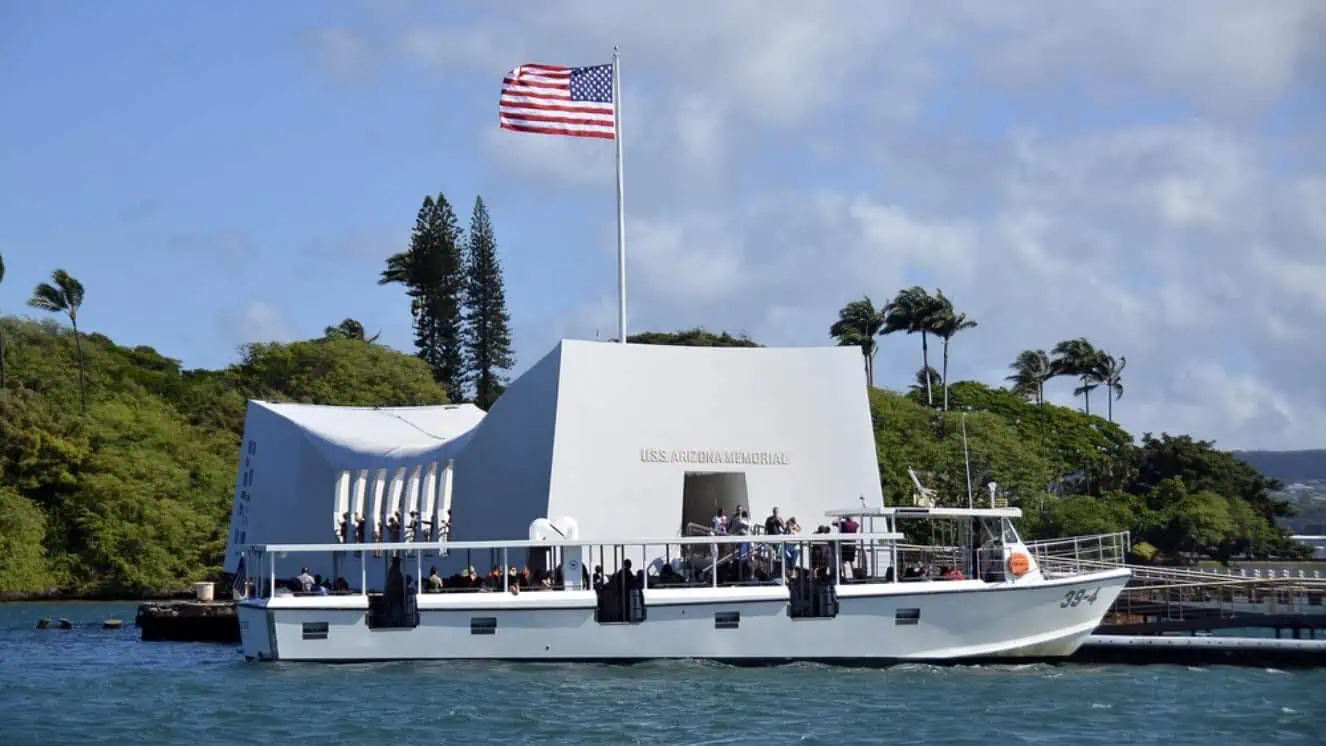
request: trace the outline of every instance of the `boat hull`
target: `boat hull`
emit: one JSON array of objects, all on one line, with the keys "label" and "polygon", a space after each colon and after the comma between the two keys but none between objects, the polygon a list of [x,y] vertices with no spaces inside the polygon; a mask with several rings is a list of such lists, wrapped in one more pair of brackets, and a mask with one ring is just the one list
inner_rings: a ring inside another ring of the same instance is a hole
[{"label": "boat hull", "polygon": [[660,659],[706,659],[741,664],[772,664],[801,661],[863,665],[916,661],[1031,660],[1070,657],[1094,630],[1129,580],[1129,570],[1119,569],[1027,584],[986,584],[979,581],[957,581],[850,585],[839,588],[839,612],[832,618],[795,619],[789,616],[788,592],[785,587],[650,589],[645,592],[647,620],[633,624],[599,624],[595,619],[593,591],[505,593],[426,594],[419,596],[419,626],[403,629],[370,629],[367,624],[367,600],[364,596],[280,597],[242,602],[238,608],[244,652],[249,659],[336,662],[416,660],[481,660],[629,662]]}]

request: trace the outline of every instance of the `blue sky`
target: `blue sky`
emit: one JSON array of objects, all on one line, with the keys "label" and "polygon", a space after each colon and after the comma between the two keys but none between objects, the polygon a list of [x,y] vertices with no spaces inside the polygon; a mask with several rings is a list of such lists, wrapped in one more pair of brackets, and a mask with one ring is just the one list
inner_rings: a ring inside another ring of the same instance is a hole
[{"label": "blue sky", "polygon": [[[503,71],[519,63],[596,64],[622,43],[632,331],[698,325],[744,332],[770,344],[821,344],[839,305],[866,292],[881,301],[911,281],[941,287],[983,324],[954,343],[954,375],[997,382],[1018,350],[1082,334],[1130,361],[1119,417],[1133,430],[1196,431],[1229,446],[1326,446],[1326,380],[1306,382],[1287,365],[1324,352],[1309,343],[1326,317],[1326,107],[1325,4],[1290,0],[1265,7],[1235,2],[1054,4],[835,2],[814,8],[783,1],[638,5],[575,0],[544,9],[523,3],[311,2],[87,3],[27,0],[0,4],[0,87],[8,112],[0,127],[0,247],[8,267],[0,312],[19,313],[31,287],[62,266],[87,284],[86,324],[124,344],[149,344],[191,366],[221,367],[244,341],[308,337],[350,315],[399,348],[410,345],[408,306],[400,290],[374,284],[385,256],[403,247],[423,194],[444,192],[466,220],[476,193],[485,196],[496,226],[522,370],[561,337],[616,333],[612,144],[500,132],[496,125],[496,95]],[[903,386],[921,362],[912,340],[886,340],[878,364],[880,385]]]}]

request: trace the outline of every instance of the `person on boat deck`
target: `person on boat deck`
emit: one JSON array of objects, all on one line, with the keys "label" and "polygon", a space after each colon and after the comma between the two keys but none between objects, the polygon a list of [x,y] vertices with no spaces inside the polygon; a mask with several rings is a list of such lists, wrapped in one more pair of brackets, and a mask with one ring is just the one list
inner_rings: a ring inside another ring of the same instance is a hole
[{"label": "person on boat deck", "polygon": [[389,607],[398,603],[403,599],[405,587],[405,583],[403,573],[401,567],[401,561],[400,557],[392,557],[387,576],[386,590],[387,600]]},{"label": "person on boat deck", "polygon": [[353,524],[350,512],[345,512],[341,514],[340,533],[339,540],[343,543],[348,543],[353,540],[352,536]]},{"label": "person on boat deck", "polygon": [[765,524],[765,535],[780,535],[785,533],[786,525],[780,515],[778,507],[773,507],[770,515],[766,519]]},{"label": "person on boat deck", "polygon": [[430,573],[427,579],[427,588],[429,592],[439,592],[443,590],[443,580],[439,574],[437,566],[430,567]]},{"label": "person on boat deck", "polygon": [[[787,566],[793,566],[797,564],[799,557],[799,546],[788,542],[784,547]],[[795,517],[790,517],[784,526],[782,533],[787,535],[800,533],[801,529]]]},{"label": "person on boat deck", "polygon": [[[743,536],[751,535],[751,526],[749,515],[743,506],[738,506],[729,525],[729,534]],[[738,581],[749,578],[750,552],[750,542],[743,542],[739,544],[738,551],[739,562],[738,567]]]},{"label": "person on boat deck", "polygon": [[320,574],[315,574],[314,576],[313,592],[318,595],[329,595],[330,593],[329,589],[327,586],[327,580],[323,578]]},{"label": "person on boat deck", "polygon": [[308,567],[303,567],[300,575],[296,578],[300,584],[302,592],[307,593],[312,593],[315,582],[315,578],[310,574]]},{"label": "person on boat deck", "polygon": [[406,541],[416,541],[420,540],[420,535],[419,530],[421,526],[418,511],[410,511],[409,515],[408,532]]},{"label": "person on boat deck", "polygon": [[[854,577],[854,569],[856,557],[856,547],[855,543],[843,541],[841,545],[842,570],[844,577],[849,578]],[[860,524],[850,515],[837,522],[840,534],[854,534],[859,533]]]},{"label": "person on boat deck", "polygon": [[623,559],[620,569],[614,575],[611,582],[615,583],[618,590],[627,590],[639,587],[638,581],[635,574],[632,571],[632,563],[630,558]]},{"label": "person on boat deck", "polygon": [[363,515],[356,512],[354,519],[356,526],[356,539],[357,543],[365,543],[366,527]]}]

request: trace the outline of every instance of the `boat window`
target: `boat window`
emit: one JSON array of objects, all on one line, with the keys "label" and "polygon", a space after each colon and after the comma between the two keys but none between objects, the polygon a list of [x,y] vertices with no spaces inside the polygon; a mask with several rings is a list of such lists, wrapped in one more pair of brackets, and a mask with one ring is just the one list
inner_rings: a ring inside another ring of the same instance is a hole
[{"label": "boat window", "polygon": [[896,610],[895,615],[895,626],[907,626],[919,624],[920,616],[920,608],[901,608]]},{"label": "boat window", "polygon": [[473,617],[470,623],[470,630],[472,635],[494,635],[497,627],[497,621],[495,617]]},{"label": "boat window", "polygon": [[1004,544],[1016,544],[1021,543],[1019,537],[1011,520],[1005,518],[1001,519],[1003,535],[1003,540]]},{"label": "boat window", "polygon": [[326,622],[306,622],[302,624],[302,640],[324,640],[328,638],[329,630],[329,624]]},{"label": "boat window", "polygon": [[715,612],[715,629],[738,629],[740,621],[740,612],[732,611]]}]

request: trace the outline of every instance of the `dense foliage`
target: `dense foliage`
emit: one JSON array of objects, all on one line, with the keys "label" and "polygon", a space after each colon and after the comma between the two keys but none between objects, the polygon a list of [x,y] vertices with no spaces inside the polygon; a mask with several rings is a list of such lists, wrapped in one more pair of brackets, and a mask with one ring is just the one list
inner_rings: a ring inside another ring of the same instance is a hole
[{"label": "dense foliage", "polygon": [[335,333],[322,340],[248,345],[235,365],[220,371],[187,371],[149,347],[121,348],[100,334],[88,334],[81,341],[87,373],[87,415],[81,414],[78,355],[70,327],[0,316],[0,329],[7,341],[7,383],[0,396],[0,594],[61,589],[73,594],[123,596],[177,588],[187,581],[210,577],[218,570],[224,548],[247,398],[347,405],[398,405],[446,403],[446,395],[423,360],[360,339]]}]

